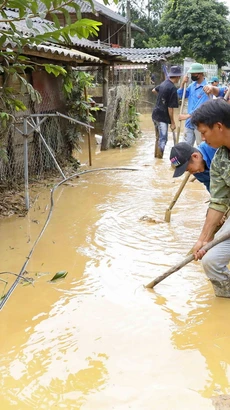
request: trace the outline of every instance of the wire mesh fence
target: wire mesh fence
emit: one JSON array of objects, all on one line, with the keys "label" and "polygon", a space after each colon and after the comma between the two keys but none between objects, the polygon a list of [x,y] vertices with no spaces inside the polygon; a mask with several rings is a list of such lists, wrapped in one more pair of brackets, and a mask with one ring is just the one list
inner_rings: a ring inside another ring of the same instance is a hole
[{"label": "wire mesh fence", "polygon": [[[0,180],[3,185],[16,185],[22,182],[24,178],[25,166],[25,138],[27,138],[28,154],[28,169],[31,180],[34,179],[44,178],[47,173],[48,172],[55,169],[55,164],[52,157],[46,148],[39,134],[40,132],[58,162],[63,163],[66,157],[67,148],[65,141],[65,132],[68,122],[66,119],[55,117],[47,117],[43,123],[39,126],[37,130],[32,131],[27,137],[24,136],[25,132],[25,124],[26,118],[30,121],[30,117],[24,117],[25,118],[19,118],[12,126],[9,132],[7,145],[6,148],[6,154],[0,162]],[[30,124],[27,123],[27,133],[31,127]]]},{"label": "wire mesh fence", "polygon": [[[32,102],[28,94],[23,94],[19,97],[28,109],[23,112],[15,113],[15,119],[4,138],[2,145],[0,159],[0,181],[1,189],[12,187],[16,188],[24,181],[25,171],[25,137],[27,141],[28,164],[28,172],[30,181],[43,178],[50,172],[57,169],[51,153],[61,165],[65,160],[69,153],[68,146],[68,140],[66,137],[66,132],[70,123],[68,119],[53,115],[58,111],[64,112],[65,108],[65,100],[62,91],[61,85],[59,80],[50,76],[49,77],[43,72],[41,77],[41,73],[34,77],[34,84],[42,96],[42,101],[40,104]],[[50,153],[42,140],[41,135],[49,148]],[[47,114],[52,116],[45,117]],[[36,127],[40,122],[40,126]]]}]

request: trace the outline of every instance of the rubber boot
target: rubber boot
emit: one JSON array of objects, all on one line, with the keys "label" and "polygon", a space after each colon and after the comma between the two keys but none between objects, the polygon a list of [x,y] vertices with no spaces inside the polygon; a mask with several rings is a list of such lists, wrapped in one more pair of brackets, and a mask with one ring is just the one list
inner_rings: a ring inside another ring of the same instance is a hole
[{"label": "rubber boot", "polygon": [[158,145],[156,142],[155,149],[155,156],[154,154],[155,158],[157,158],[162,159],[163,157],[163,153],[158,146]]},{"label": "rubber boot", "polygon": [[214,291],[214,292],[217,297],[230,298],[230,277],[229,279],[223,280],[218,280],[214,279],[210,280],[212,284]]},{"label": "rubber boot", "polygon": [[157,127],[155,127],[155,133],[156,137],[155,144],[155,155],[154,153],[155,158],[157,158],[162,159],[163,157],[163,153],[160,148],[159,145],[159,133]]}]

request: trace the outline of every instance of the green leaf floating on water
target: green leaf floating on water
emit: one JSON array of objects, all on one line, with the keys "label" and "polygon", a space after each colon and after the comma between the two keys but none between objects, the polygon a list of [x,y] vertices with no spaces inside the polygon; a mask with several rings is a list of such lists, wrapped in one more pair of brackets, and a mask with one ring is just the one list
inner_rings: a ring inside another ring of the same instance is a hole
[{"label": "green leaf floating on water", "polygon": [[55,281],[59,279],[65,278],[67,276],[68,272],[66,271],[60,271],[56,273],[50,281]]}]

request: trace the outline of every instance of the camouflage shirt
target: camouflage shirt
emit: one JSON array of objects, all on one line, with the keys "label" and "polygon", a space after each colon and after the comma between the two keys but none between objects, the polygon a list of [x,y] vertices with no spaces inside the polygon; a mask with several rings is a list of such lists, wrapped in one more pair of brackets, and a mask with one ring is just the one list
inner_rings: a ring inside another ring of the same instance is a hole
[{"label": "camouflage shirt", "polygon": [[217,150],[215,155],[211,164],[210,173],[210,192],[211,196],[210,203],[209,207],[213,209],[224,213],[228,209],[230,205],[230,151],[227,147],[223,146]]}]

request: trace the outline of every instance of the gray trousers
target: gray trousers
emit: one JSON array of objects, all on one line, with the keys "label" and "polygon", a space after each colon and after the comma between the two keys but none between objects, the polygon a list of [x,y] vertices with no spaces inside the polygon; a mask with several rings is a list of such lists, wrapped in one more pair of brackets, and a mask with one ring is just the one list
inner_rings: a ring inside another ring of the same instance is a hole
[{"label": "gray trousers", "polygon": [[[230,261],[230,239],[220,243],[214,247],[209,250],[204,256],[202,260],[203,267],[206,274],[212,282],[213,286],[216,296],[230,297],[230,271],[227,266]],[[230,232],[230,216],[216,234],[214,238],[217,238],[225,233]]]},{"label": "gray trousers", "polygon": [[184,138],[184,142],[186,142],[192,146],[193,146],[196,141],[197,146],[202,142],[201,135],[199,131],[197,129],[185,128]]}]

